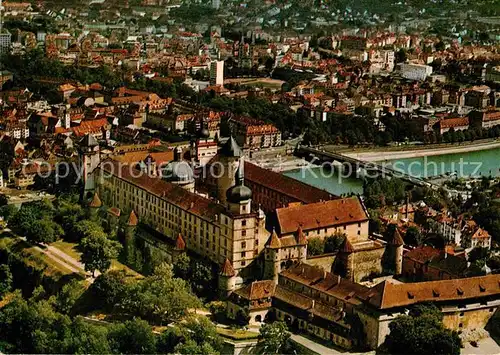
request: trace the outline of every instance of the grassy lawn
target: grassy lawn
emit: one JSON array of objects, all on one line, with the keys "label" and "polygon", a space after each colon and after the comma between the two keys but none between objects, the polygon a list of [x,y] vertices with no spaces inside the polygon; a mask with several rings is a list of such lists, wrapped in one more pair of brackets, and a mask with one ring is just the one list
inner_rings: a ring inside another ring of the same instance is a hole
[{"label": "grassy lawn", "polygon": [[[76,243],[72,243],[60,240],[51,244],[54,247],[69,255],[80,262],[81,253],[78,251]],[[111,270],[123,270],[127,277],[142,278],[143,276],[117,260],[112,260]]]},{"label": "grassy lawn", "polygon": [[54,260],[27,242],[16,238],[10,235],[9,236],[5,235],[0,235],[0,249],[7,249],[24,257],[27,265],[37,266],[45,268],[44,273],[49,276],[56,275],[68,275],[73,273],[73,272],[60,263]]},{"label": "grassy lawn", "polygon": [[259,333],[247,331],[242,329],[238,329],[222,328],[218,327],[217,329],[217,333],[222,336],[235,340],[245,340],[256,339],[259,337]]},{"label": "grassy lawn", "polygon": [[62,251],[75,259],[79,261],[80,259],[81,254],[77,249],[77,244],[68,242],[61,240],[58,241],[53,243],[50,245]]}]

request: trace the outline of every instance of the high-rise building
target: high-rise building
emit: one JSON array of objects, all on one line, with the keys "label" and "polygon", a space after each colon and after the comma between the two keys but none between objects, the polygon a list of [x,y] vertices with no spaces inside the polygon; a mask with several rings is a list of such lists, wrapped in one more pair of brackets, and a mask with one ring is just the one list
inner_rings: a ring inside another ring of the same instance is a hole
[{"label": "high-rise building", "polygon": [[224,77],[224,61],[212,61],[210,67],[210,85],[218,85],[222,86],[223,85]]},{"label": "high-rise building", "polygon": [[2,0],[0,0],[0,55],[2,55],[6,53],[10,50],[11,42],[11,36],[12,36],[10,32],[3,28],[3,11]]}]

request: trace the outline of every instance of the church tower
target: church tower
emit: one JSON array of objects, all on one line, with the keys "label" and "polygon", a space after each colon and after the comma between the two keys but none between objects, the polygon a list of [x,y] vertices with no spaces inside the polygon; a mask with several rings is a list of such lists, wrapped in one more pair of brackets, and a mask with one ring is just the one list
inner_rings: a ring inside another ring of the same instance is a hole
[{"label": "church tower", "polygon": [[214,164],[218,165],[219,171],[217,171],[218,178],[217,181],[217,198],[221,203],[225,204],[226,200],[226,194],[229,189],[236,184],[235,175],[239,165],[240,158],[243,157],[243,152],[237,143],[235,139],[231,136],[221,149],[219,153],[219,160],[220,164]]},{"label": "church tower", "polygon": [[88,192],[94,190],[95,186],[95,182],[92,173],[97,166],[99,165],[100,161],[100,151],[99,144],[92,134],[87,134],[80,142],[78,149],[79,153],[80,170],[79,174],[83,185],[83,193],[82,197],[85,197]]}]

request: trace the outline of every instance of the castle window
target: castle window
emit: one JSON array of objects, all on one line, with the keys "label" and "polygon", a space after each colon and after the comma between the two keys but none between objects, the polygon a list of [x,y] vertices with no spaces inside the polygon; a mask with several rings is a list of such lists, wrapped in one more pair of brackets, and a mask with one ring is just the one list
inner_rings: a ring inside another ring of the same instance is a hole
[{"label": "castle window", "polygon": [[246,220],[242,220],[241,224],[242,226],[246,226]]},{"label": "castle window", "polygon": [[246,230],[243,230],[241,233],[242,236],[246,236]]},{"label": "castle window", "polygon": [[242,242],[241,245],[242,248],[246,248],[246,242]]}]

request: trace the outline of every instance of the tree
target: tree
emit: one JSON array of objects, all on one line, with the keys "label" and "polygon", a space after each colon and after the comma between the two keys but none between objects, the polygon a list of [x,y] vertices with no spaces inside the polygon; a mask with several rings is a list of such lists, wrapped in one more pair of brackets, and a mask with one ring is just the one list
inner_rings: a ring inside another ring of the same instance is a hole
[{"label": "tree", "polygon": [[418,246],[422,244],[422,236],[418,228],[414,226],[409,226],[404,237],[404,241],[406,245],[411,245]]},{"label": "tree", "polygon": [[118,242],[108,239],[104,232],[100,231],[101,232],[95,232],[90,234],[80,241],[80,247],[82,251],[81,260],[85,265],[85,270],[91,272],[94,277],[97,269],[101,272],[107,271],[111,265],[111,260],[118,257],[121,246]]},{"label": "tree", "polygon": [[117,271],[113,270],[102,274],[97,277],[90,287],[89,291],[94,301],[94,304],[97,308],[102,307],[106,310],[111,311],[115,306],[120,304],[126,295],[127,289],[125,282],[125,273],[122,271]]},{"label": "tree", "polygon": [[80,317],[77,317],[71,326],[71,335],[66,343],[64,352],[74,354],[110,354],[112,351],[108,339],[108,332],[106,327],[90,324]]},{"label": "tree", "polygon": [[3,265],[0,265],[0,299],[2,298],[4,294],[11,291],[13,280],[13,276],[11,271],[9,265],[5,264],[1,264]]},{"label": "tree", "polygon": [[236,324],[237,324],[240,326],[244,326],[248,325],[250,318],[248,311],[245,309],[239,309],[236,314],[235,319]]},{"label": "tree", "polygon": [[56,300],[56,309],[61,313],[66,314],[70,314],[78,299],[81,297],[85,290],[78,280],[74,279],[68,283],[63,286],[61,290],[58,294]]},{"label": "tree", "polygon": [[310,238],[308,241],[307,250],[307,254],[310,256],[320,255],[324,253],[324,241],[319,238]]},{"label": "tree", "polygon": [[165,324],[178,319],[188,314],[188,309],[198,308],[202,305],[197,297],[191,293],[190,289],[185,280],[173,277],[172,267],[165,263],[163,263],[155,269],[152,275],[137,283],[130,285],[127,293],[126,304],[123,305],[124,309],[139,315],[143,318],[161,324]]},{"label": "tree", "polygon": [[431,353],[438,354],[460,354],[460,339],[457,332],[446,329],[442,323],[442,314],[435,306],[429,305],[418,305],[407,315],[398,316],[394,321],[389,324],[390,333],[386,338],[384,345],[390,353],[423,354],[427,354]]},{"label": "tree", "polygon": [[340,232],[325,238],[324,243],[324,253],[332,253],[337,251],[340,247],[346,237],[347,236],[343,233],[340,233]]},{"label": "tree", "polygon": [[54,209],[50,201],[42,201],[34,203],[23,204],[19,210],[9,221],[9,225],[13,232],[21,236],[25,237],[30,241],[36,243],[50,243],[56,240],[61,236],[63,232],[61,228],[57,223],[53,221],[53,211]]},{"label": "tree", "polygon": [[51,220],[47,218],[42,218],[44,219],[34,221],[31,226],[30,232],[26,236],[31,242],[48,244],[56,241],[62,236],[64,232],[62,228],[58,224]]},{"label": "tree", "polygon": [[113,353],[130,354],[149,354],[156,353],[156,339],[149,324],[143,320],[135,318],[131,321],[127,321],[122,324],[116,324],[112,326],[109,332],[109,340]]},{"label": "tree", "polygon": [[221,338],[218,334],[215,325],[207,318],[203,316],[192,315],[183,322],[175,326],[169,328],[159,336],[157,348],[157,352],[166,353],[197,354],[219,354],[222,349],[223,343]]},{"label": "tree", "polygon": [[19,291],[8,304],[0,309],[0,342],[4,342],[15,353],[58,353],[65,352],[65,335],[69,334],[71,321],[68,317],[54,311],[50,300],[43,300],[31,299],[27,301],[23,299]]},{"label": "tree", "polygon": [[186,253],[181,253],[175,260],[173,264],[173,272],[176,278],[177,277],[186,280],[188,279],[191,270],[190,265],[191,261],[189,257]]},{"label": "tree", "polygon": [[11,204],[9,205],[5,205],[1,207],[0,208],[0,215],[4,220],[8,222],[10,219],[12,217],[17,213],[18,209],[15,205]]},{"label": "tree", "polygon": [[284,353],[283,349],[287,346],[287,342],[290,337],[286,323],[281,321],[277,321],[270,324],[264,324],[260,329],[260,333],[259,337],[260,343],[265,353]]}]

